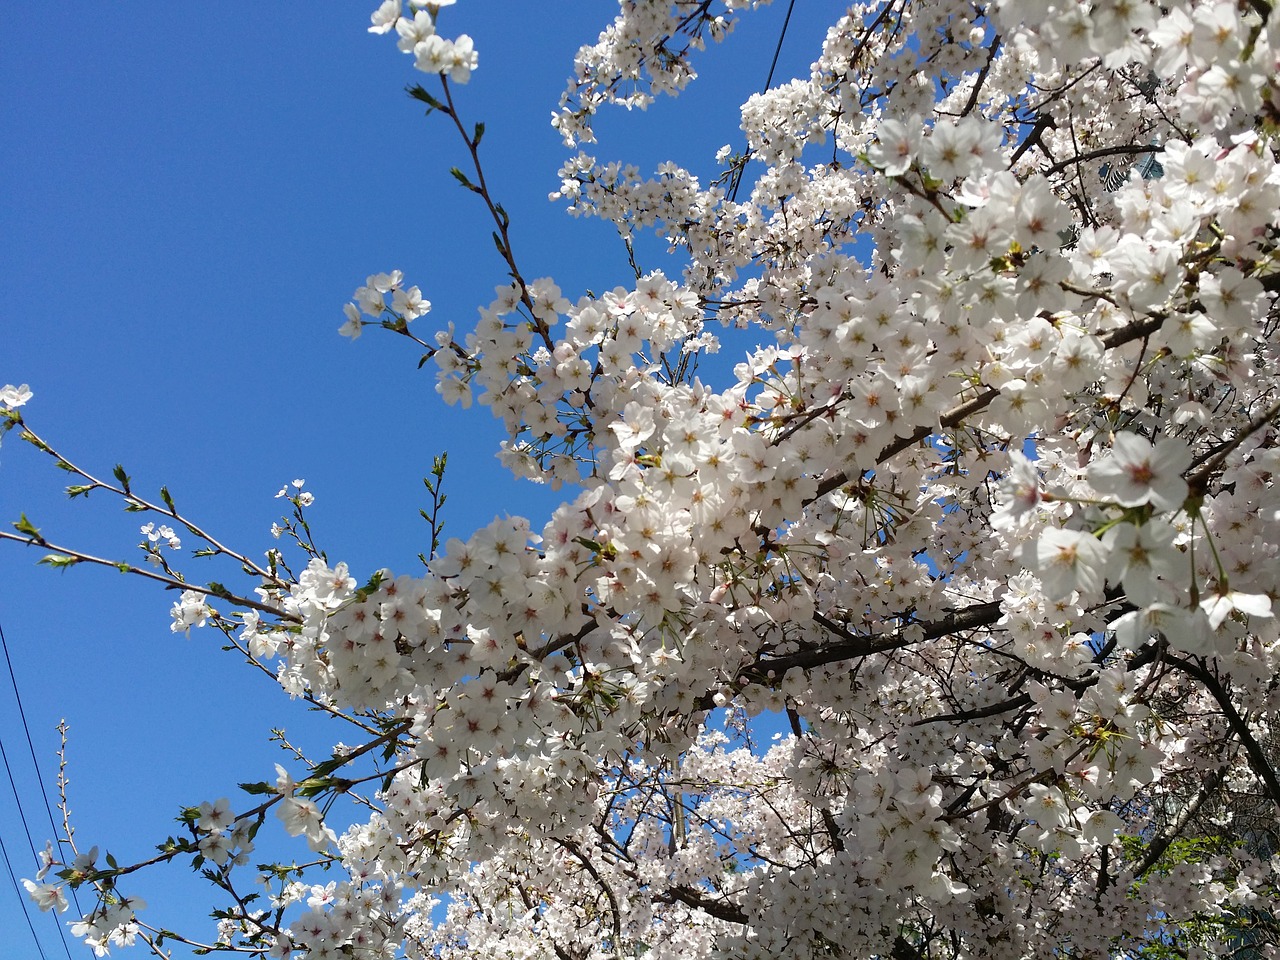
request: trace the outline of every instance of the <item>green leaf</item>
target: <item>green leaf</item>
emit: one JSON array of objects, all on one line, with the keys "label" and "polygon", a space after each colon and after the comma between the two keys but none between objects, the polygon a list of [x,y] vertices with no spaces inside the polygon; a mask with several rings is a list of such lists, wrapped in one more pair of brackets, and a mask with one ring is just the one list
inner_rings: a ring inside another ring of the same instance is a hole
[{"label": "green leaf", "polygon": [[356,596],[359,601],[363,602],[376,591],[384,579],[380,573],[375,573],[370,578],[366,585],[356,591]]},{"label": "green leaf", "polygon": [[41,440],[29,431],[24,429],[20,436],[21,439],[31,444],[41,451],[47,453],[52,453],[51,449]]},{"label": "green leaf", "polygon": [[301,781],[297,786],[297,791],[298,795],[306,798],[310,798],[319,795],[334,785],[335,780],[328,777],[309,777]]},{"label": "green leaf", "polygon": [[81,562],[79,558],[58,554],[48,554],[36,562],[40,565],[46,565],[56,569],[65,569],[75,565]]},{"label": "green leaf", "polygon": [[466,188],[472,192],[477,193],[482,193],[481,189],[470,181],[465,174],[457,166],[450,169],[451,175],[461,183]]},{"label": "green leaf", "polygon": [[23,512],[20,516],[20,520],[12,524],[18,532],[28,536],[39,542],[43,542],[43,539],[39,531],[28,519]]},{"label": "green leaf", "polygon": [[485,125],[482,123],[476,123],[474,129],[473,146],[478,148],[485,131]]},{"label": "green leaf", "polygon": [[207,588],[212,596],[232,602],[234,598],[230,591],[223,585],[215,581],[212,581],[207,584]]},{"label": "green leaf", "polygon": [[82,485],[69,485],[66,489],[66,493],[68,497],[73,499],[79,496],[87,496],[95,487],[90,484]]},{"label": "green leaf", "polygon": [[406,88],[406,92],[413,98],[428,105],[428,114],[434,110],[448,111],[447,107],[419,84],[415,84]]},{"label": "green leaf", "polygon": [[312,777],[307,779],[322,778],[326,778],[335,771],[348,762],[348,757],[344,756],[335,756],[318,764],[312,771]]},{"label": "green leaf", "polygon": [[114,857],[109,851],[105,855],[105,861],[110,868],[114,870],[118,869],[118,863]]},{"label": "green leaf", "polygon": [[126,473],[122,465],[118,464],[114,467],[113,474],[121,484],[124,491],[128,493],[130,489],[130,478]]},{"label": "green leaf", "polygon": [[170,493],[167,488],[167,486],[162,486],[160,490],[161,498],[171,512],[176,513],[176,508]]},{"label": "green leaf", "polygon": [[181,823],[193,824],[202,816],[202,812],[198,806],[183,808],[176,820]]}]

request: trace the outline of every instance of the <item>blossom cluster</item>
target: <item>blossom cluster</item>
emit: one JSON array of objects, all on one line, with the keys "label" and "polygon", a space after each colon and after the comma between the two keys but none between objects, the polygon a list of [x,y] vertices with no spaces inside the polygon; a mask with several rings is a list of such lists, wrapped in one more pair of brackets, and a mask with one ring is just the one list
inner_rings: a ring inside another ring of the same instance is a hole
[{"label": "blossom cluster", "polygon": [[[646,180],[636,168],[579,155],[562,168],[556,199],[614,225],[629,253],[637,233],[657,231],[680,256],[676,270],[637,270],[634,284],[571,300],[554,280],[511,277],[468,331],[447,325],[430,335],[443,400],[487,407],[507,432],[500,458],[515,474],[566,487],[566,501],[541,525],[510,516],[447,542],[420,577],[378,570],[363,582],[313,549],[296,577],[264,578],[234,640],[292,696],[359,720],[370,743],[337,752],[299,785],[284,772],[268,792],[285,829],[343,875],[329,886],[283,881],[268,913],[232,913],[222,934],[270,956],[449,956],[894,957],[1118,956],[1157,946],[1204,957],[1280,894],[1280,862],[1246,821],[1279,805],[1280,626],[1274,614],[1280,521],[1280,312],[1279,18],[1267,3],[1004,1],[991,5],[855,3],[833,22],[808,74],[752,97],[741,111],[746,150],[710,181],[671,163]],[[745,3],[628,1],[597,44],[583,49],[555,125],[570,143],[590,141],[590,117],[609,101],[636,108],[691,83],[702,37],[722,38]],[[424,69],[459,82],[475,65],[468,41],[434,42],[439,3],[386,2],[372,21]],[[347,335],[372,322],[400,332],[430,306],[399,272],[371,276],[347,308]],[[379,749],[375,792],[357,822],[339,833],[312,797],[354,789],[336,771]],[[223,800],[197,808],[200,853],[229,872],[250,847]],[[231,621],[191,589],[173,606],[173,629]],[[747,335],[755,339],[735,366],[697,362]],[[771,745],[756,742],[766,714],[787,725]],[[33,886],[40,905],[59,906],[61,887]]]},{"label": "blossom cluster", "polygon": [[478,67],[478,56],[471,37],[464,33],[452,40],[440,36],[436,31],[436,21],[442,7],[453,5],[457,0],[409,0],[413,16],[402,16],[402,0],[385,0],[372,15],[370,33],[385,34],[394,30],[399,38],[397,45],[401,51],[414,57],[416,69],[427,73],[444,75],[459,83],[467,83],[473,70]]}]

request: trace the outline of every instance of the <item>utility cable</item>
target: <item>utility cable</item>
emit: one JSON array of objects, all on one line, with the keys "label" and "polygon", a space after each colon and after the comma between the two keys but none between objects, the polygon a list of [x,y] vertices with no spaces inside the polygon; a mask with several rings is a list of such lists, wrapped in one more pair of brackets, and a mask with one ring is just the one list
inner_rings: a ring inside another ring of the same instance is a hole
[{"label": "utility cable", "polygon": [[0,836],[0,853],[3,857],[12,885],[19,898],[24,916],[34,942],[42,960],[47,960],[47,957],[36,933],[27,906],[28,899],[19,886],[5,844]]},{"label": "utility cable", "polygon": [[[20,717],[36,775],[36,779],[55,838],[57,831],[48,797],[44,787],[35,753],[32,739],[20,696],[15,674],[3,630],[0,625],[0,650],[4,655]],[[0,740],[0,756],[10,783],[19,817],[35,863],[40,861],[23,808],[16,782],[2,740]],[[16,878],[6,850],[4,856],[16,890],[23,899],[25,912],[26,899],[17,885]],[[57,927],[64,951],[70,960],[71,955],[62,923],[58,923]],[[72,888],[71,893],[77,912],[82,913],[76,897],[76,891]],[[32,923],[28,915],[28,925]]]},{"label": "utility cable", "polygon": [[3,651],[20,717],[25,734],[31,760],[37,775],[37,781],[52,832],[52,836],[57,837],[58,829],[43,779],[39,775],[40,769],[19,691],[14,670],[5,639],[2,625],[0,625],[0,650]]},{"label": "utility cable", "polygon": [[11,769],[2,739],[0,739],[0,758],[10,783],[11,789],[28,843],[34,861],[39,862],[39,857],[24,813],[22,809],[21,802],[15,778]]},{"label": "utility cable", "polygon": [[[790,0],[772,59],[769,71],[762,92],[766,92],[770,87],[779,58],[782,46],[795,4],[795,0]],[[732,179],[732,185],[728,195],[729,202],[735,202],[745,168],[750,158],[750,151],[747,152],[735,170]]]},{"label": "utility cable", "polygon": [[783,42],[795,4],[795,0],[790,0],[784,21],[774,53],[768,75],[764,85],[764,90],[767,91],[770,87],[779,58]]}]

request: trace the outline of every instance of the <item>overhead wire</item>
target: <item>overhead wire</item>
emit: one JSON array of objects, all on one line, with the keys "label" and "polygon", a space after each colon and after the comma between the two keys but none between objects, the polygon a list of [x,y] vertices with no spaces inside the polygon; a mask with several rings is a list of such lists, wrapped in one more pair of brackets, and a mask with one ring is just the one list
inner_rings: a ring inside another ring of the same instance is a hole
[{"label": "overhead wire", "polygon": [[[58,836],[48,796],[45,790],[27,721],[2,625],[0,625],[0,649],[4,656],[20,718],[36,774],[36,779],[54,837]],[[18,814],[34,861],[38,864],[39,858],[23,806],[15,778],[2,739],[0,739],[0,757],[10,784]],[[19,886],[7,849],[3,849],[4,857],[15,892],[19,895],[27,921],[42,957],[45,956],[27,910],[27,897]],[[67,957],[71,960],[70,950],[62,923],[57,923],[58,934]],[[75,899],[75,891],[71,890],[72,896]],[[76,910],[81,909],[76,901]],[[0,838],[0,848],[4,847]]]},{"label": "overhead wire", "polygon": [[48,960],[33,924],[28,909],[28,899],[19,886],[8,852],[1,836],[0,838],[0,854],[4,860],[11,883],[20,901],[25,920],[30,931],[38,952],[43,960]]},{"label": "overhead wire", "polygon": [[[761,92],[765,92],[770,88],[779,59],[782,46],[795,4],[795,0],[790,0],[772,59],[767,77]],[[736,202],[736,198],[742,179],[745,168],[750,159],[750,150],[742,158],[734,172],[728,197],[730,202]]]},{"label": "overhead wire", "polygon": [[[10,678],[19,714],[25,735],[31,761],[34,769],[38,772],[40,768],[18,687],[14,670],[3,631],[2,625],[0,625],[0,649],[3,653]],[[52,832],[53,836],[57,837],[58,831],[48,794],[45,788],[43,779],[37,776],[37,782]]]}]

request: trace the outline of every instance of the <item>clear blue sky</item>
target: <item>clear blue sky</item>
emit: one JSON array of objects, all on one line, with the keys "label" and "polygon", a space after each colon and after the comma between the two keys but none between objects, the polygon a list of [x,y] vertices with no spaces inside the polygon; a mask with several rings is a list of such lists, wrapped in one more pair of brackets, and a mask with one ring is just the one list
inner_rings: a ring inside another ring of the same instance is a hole
[{"label": "clear blue sky", "polygon": [[[504,277],[477,202],[448,176],[465,156],[441,117],[426,118],[402,88],[423,79],[389,39],[364,33],[374,3],[180,6],[141,2],[56,12],[41,4],[0,7],[0,264],[0,384],[29,382],[36,395],[25,411],[30,424],[82,466],[105,477],[121,461],[145,496],[167,483],[179,506],[229,543],[260,557],[282,502],[272,498],[282,483],[301,476],[318,498],[310,516],[321,545],[363,577],[380,566],[412,572],[426,544],[421,479],[436,453],[449,450],[448,532],[463,536],[498,513],[524,514],[540,526],[559,496],[506,478],[493,459],[499,435],[486,411],[446,409],[407,342],[371,331],[354,344],[337,337],[342,305],[368,273],[400,267],[435,305],[418,334],[452,319],[465,329]],[[58,719],[70,722],[71,801],[80,841],[108,846],[122,863],[146,856],[181,806],[230,794],[236,781],[267,779],[279,752],[266,744],[269,728],[283,725],[320,750],[342,734],[316,723],[268,682],[218,650],[216,633],[170,634],[169,593],[100,568],[55,572],[33,566],[37,553],[0,543],[0,614],[45,782],[52,791]],[[466,119],[486,122],[486,174],[513,219],[514,246],[526,277],[554,276],[570,298],[627,282],[624,252],[605,223],[574,220],[545,198],[567,153],[548,122],[579,44],[593,40],[615,7],[607,2],[560,0],[552,6],[507,0],[464,0],[444,13],[441,32],[474,36],[481,66],[459,100]],[[596,155],[636,162],[645,173],[667,158],[707,175],[718,146],[741,143],[736,106],[763,83],[787,5],[749,15],[727,48],[708,50],[700,83],[681,99],[601,120]],[[116,558],[134,559],[140,521],[102,495],[69,505],[60,492],[67,478],[11,435],[0,446],[0,521],[26,513],[50,540]],[[37,846],[51,835],[4,666],[0,662],[0,731]],[[146,919],[175,926],[203,915],[210,901],[183,866],[125,888],[151,901]],[[0,871],[0,921],[6,958],[38,957],[7,875]],[[779,79],[803,75],[819,49],[824,25],[797,15],[788,33]],[[21,877],[34,870],[7,776],[0,783],[0,834]],[[49,915],[33,916],[46,957],[66,956]],[[186,561],[192,580],[227,576]]]}]

